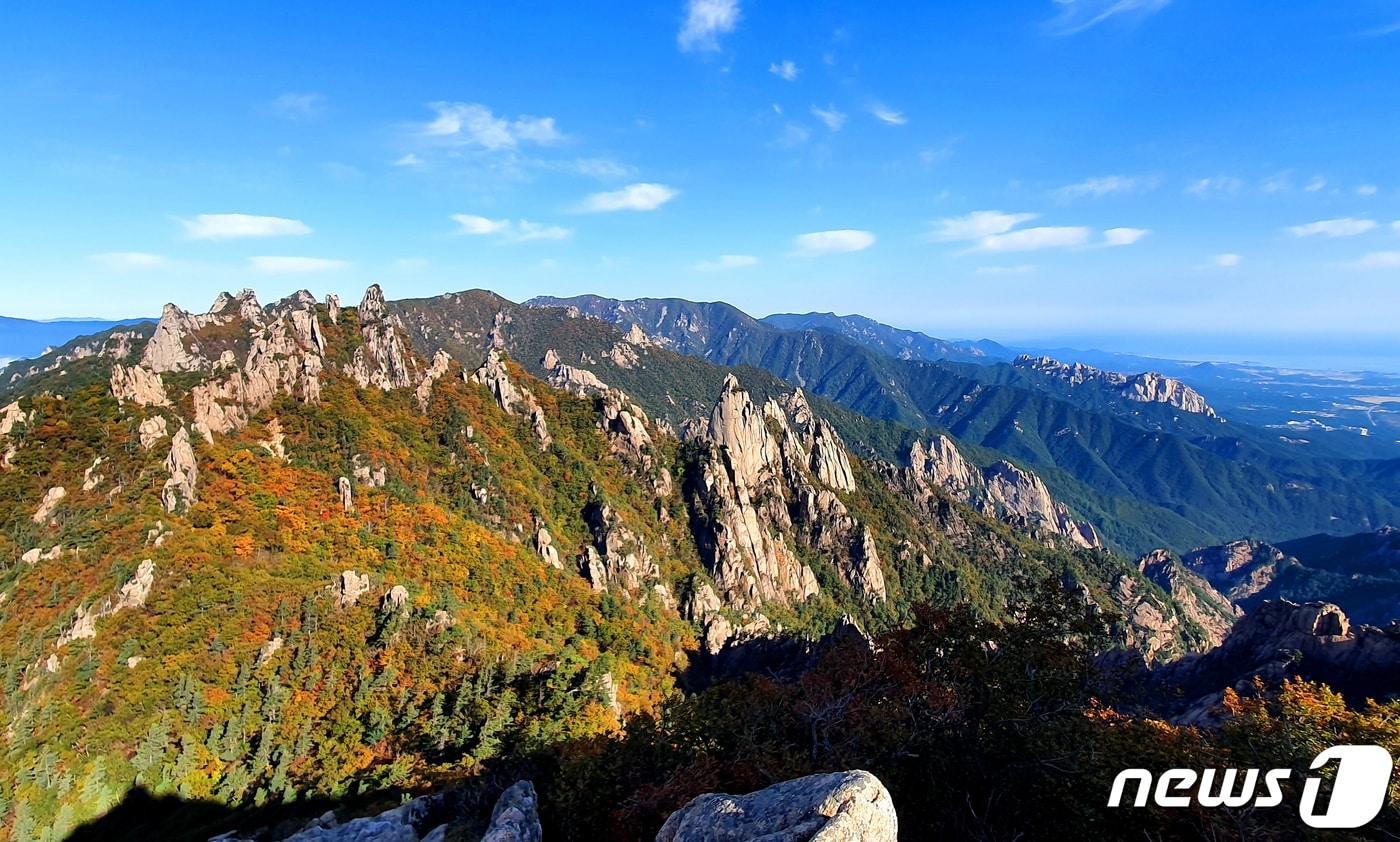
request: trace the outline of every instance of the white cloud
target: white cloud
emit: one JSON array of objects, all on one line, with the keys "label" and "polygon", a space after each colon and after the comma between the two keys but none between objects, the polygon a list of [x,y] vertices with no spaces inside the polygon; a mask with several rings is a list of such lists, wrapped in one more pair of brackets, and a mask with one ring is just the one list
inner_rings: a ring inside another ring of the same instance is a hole
[{"label": "white cloud", "polygon": [[1116,227],[1103,231],[1104,245],[1112,247],[1132,245],[1150,233],[1147,229],[1124,227]]},{"label": "white cloud", "polygon": [[343,260],[298,256],[254,256],[248,258],[249,265],[256,272],[267,274],[298,274],[331,271],[347,268],[350,264]]},{"label": "white cloud", "polygon": [[976,275],[991,276],[1013,276],[1030,274],[1034,272],[1036,267],[1028,264],[1020,264],[1022,265],[1002,266],[983,266],[977,267],[974,271]]},{"label": "white cloud", "polygon": [[1058,189],[1053,193],[1059,201],[1067,202],[1082,198],[1099,198],[1116,194],[1131,194],[1145,192],[1156,188],[1159,180],[1153,177],[1137,177],[1117,175],[1090,178]]},{"label": "white cloud", "polygon": [[720,49],[719,36],[733,32],[741,17],[738,0],[688,0],[686,7],[686,20],[677,37],[678,46],[683,52],[700,51],[716,51]]},{"label": "white cloud", "polygon": [[1286,228],[1287,232],[1296,237],[1321,236],[1332,238],[1355,236],[1368,232],[1376,227],[1376,223],[1368,219],[1346,218],[1337,218],[1293,226]]},{"label": "white cloud", "polygon": [[1054,0],[1054,4],[1059,11],[1058,15],[1047,24],[1048,31],[1055,35],[1071,35],[1088,29],[1116,16],[1129,15],[1140,18],[1156,12],[1167,6],[1171,0]]},{"label": "white cloud", "polygon": [[807,142],[810,137],[810,133],[808,129],[800,124],[790,121],[785,123],[782,131],[772,144],[779,148],[789,148],[801,145]]},{"label": "white cloud", "polygon": [[492,219],[478,215],[456,214],[451,217],[461,227],[457,233],[470,236],[496,236],[509,242],[556,241],[571,238],[573,230],[561,226],[540,224],[526,220]]},{"label": "white cloud", "polygon": [[1191,182],[1185,189],[1186,193],[1199,196],[1232,196],[1238,193],[1244,186],[1241,179],[1231,176],[1218,176],[1197,179]]},{"label": "white cloud", "polygon": [[475,103],[449,102],[433,102],[428,105],[437,113],[436,118],[422,127],[422,134],[428,137],[465,145],[474,145],[489,150],[513,149],[524,143],[547,145],[563,140],[563,136],[557,129],[554,118],[522,115],[512,119],[495,116],[489,107]]},{"label": "white cloud", "polygon": [[907,117],[901,112],[888,107],[882,104],[874,104],[870,110],[871,114],[877,119],[886,124],[899,126],[907,123]]},{"label": "white cloud", "polygon": [[807,233],[794,237],[793,242],[799,255],[812,257],[832,254],[856,252],[867,249],[875,243],[876,239],[875,235],[868,231],[849,229],[841,229]]},{"label": "white cloud", "polygon": [[779,63],[770,63],[769,72],[789,82],[794,81],[798,76],[800,71],[797,65],[791,60],[785,60]]},{"label": "white cloud", "polygon": [[1212,261],[1215,266],[1223,268],[1230,268],[1240,265],[1243,259],[1238,253],[1223,253],[1213,256]]},{"label": "white cloud", "polygon": [[1370,253],[1359,259],[1348,264],[1351,268],[1364,269],[1393,269],[1400,268],[1400,251],[1382,251]]},{"label": "white cloud", "polygon": [[1007,213],[997,210],[983,210],[973,212],[964,216],[944,218],[934,222],[935,228],[931,235],[934,239],[948,241],[975,240],[994,235],[1006,233],[1022,223],[1030,221],[1038,217],[1036,213]]},{"label": "white cloud", "polygon": [[590,213],[624,211],[652,211],[678,196],[680,191],[666,185],[654,183],[637,183],[612,191],[594,193],[585,198],[576,208],[577,212]]},{"label": "white cloud", "polygon": [[751,255],[735,255],[725,254],[714,260],[696,262],[692,268],[699,271],[719,271],[749,267],[757,264],[760,259]]},{"label": "white cloud", "polygon": [[570,173],[600,180],[617,179],[624,178],[632,174],[633,170],[628,166],[606,158],[578,158],[561,163],[558,168]]},{"label": "white cloud", "polygon": [[180,220],[189,238],[199,240],[216,240],[259,237],[308,235],[313,231],[300,220],[279,217],[242,214],[201,214],[193,218]]},{"label": "white cloud", "polygon": [[1016,230],[981,238],[973,250],[992,252],[1013,252],[1079,246],[1088,243],[1092,230],[1083,226],[1044,226]]},{"label": "white cloud", "polygon": [[1260,189],[1267,194],[1273,194],[1289,192],[1292,188],[1292,175],[1291,171],[1282,171],[1266,178],[1261,182]]},{"label": "white cloud", "polygon": [[847,119],[847,115],[837,109],[834,105],[830,105],[825,109],[819,108],[813,104],[810,109],[811,113],[825,124],[828,129],[833,132],[840,131]]},{"label": "white cloud", "polygon": [[272,111],[279,116],[294,120],[304,120],[316,118],[325,112],[326,100],[324,96],[318,93],[310,92],[288,92],[277,97],[271,104]]},{"label": "white cloud", "polygon": [[1323,177],[1319,175],[1309,180],[1303,189],[1307,192],[1312,193],[1318,192],[1324,189],[1327,184],[1327,180]]},{"label": "white cloud", "polygon": [[1378,186],[1371,184],[1364,184],[1357,187],[1355,190],[1356,195],[1363,197],[1370,197],[1375,196],[1378,192]]},{"label": "white cloud", "polygon": [[168,259],[161,255],[138,252],[110,252],[91,255],[89,259],[109,269],[120,271],[156,268],[168,265]]},{"label": "white cloud", "polygon": [[397,167],[418,167],[424,164],[423,159],[414,153],[410,152],[395,160],[392,164]]}]

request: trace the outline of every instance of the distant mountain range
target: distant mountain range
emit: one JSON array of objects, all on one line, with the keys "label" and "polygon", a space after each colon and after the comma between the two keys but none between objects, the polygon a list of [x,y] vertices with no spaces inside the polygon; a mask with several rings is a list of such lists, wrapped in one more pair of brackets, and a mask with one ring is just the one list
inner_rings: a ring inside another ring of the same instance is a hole
[{"label": "distant mountain range", "polygon": [[[848,317],[837,318],[838,332],[829,317],[795,317],[824,325],[821,329],[785,329],[751,317],[731,305],[670,299],[615,300],[594,296],[535,298],[527,306],[556,307],[640,330],[664,346],[720,365],[753,365],[863,415],[915,430],[944,429],[966,444],[988,448],[1034,467],[1053,492],[1095,523],[1111,543],[1135,553],[1158,547],[1197,547],[1254,534],[1281,540],[1319,532],[1362,532],[1400,521],[1400,459],[1374,460],[1370,451],[1351,452],[1328,436],[1310,436],[1311,448],[1283,440],[1271,430],[1229,420],[1229,410],[1219,409],[1226,422],[1164,402],[1139,400],[1103,386],[1102,379],[1077,384],[1055,373],[1006,363],[974,364],[924,358],[949,346],[971,355],[973,347],[934,340],[921,342],[903,332]],[[904,439],[870,443],[888,458],[906,459]]]},{"label": "distant mountain range", "polygon": [[104,320],[86,319],[62,319],[43,321],[0,316],[0,360],[28,359],[40,356],[49,348],[62,345],[79,336],[96,333],[121,325],[135,324],[153,319]]}]

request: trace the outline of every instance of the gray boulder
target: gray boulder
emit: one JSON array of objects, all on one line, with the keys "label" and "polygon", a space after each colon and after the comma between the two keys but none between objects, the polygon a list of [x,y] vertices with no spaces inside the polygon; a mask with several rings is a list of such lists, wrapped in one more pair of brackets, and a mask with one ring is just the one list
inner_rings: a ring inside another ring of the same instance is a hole
[{"label": "gray boulder", "polygon": [[770,842],[895,842],[898,836],[898,821],[889,793],[875,775],[859,770],[808,776],[780,783],[747,795],[708,794],[699,796],[670,816],[656,837],[657,842],[732,842],[760,839]]}]

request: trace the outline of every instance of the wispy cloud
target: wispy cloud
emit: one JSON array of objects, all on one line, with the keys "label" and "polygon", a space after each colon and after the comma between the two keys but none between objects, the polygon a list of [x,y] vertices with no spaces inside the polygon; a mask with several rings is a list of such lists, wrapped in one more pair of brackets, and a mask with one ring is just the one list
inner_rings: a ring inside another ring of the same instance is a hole
[{"label": "wispy cloud", "polygon": [[1222,268],[1230,268],[1238,266],[1242,263],[1243,257],[1236,253],[1223,253],[1213,256],[1212,263],[1216,266]]},{"label": "wispy cloud", "polygon": [[701,261],[694,264],[692,268],[698,271],[712,272],[736,269],[754,266],[760,261],[757,257],[750,255],[725,254],[713,260]]},{"label": "wispy cloud", "polygon": [[1050,248],[1063,248],[1086,245],[1091,237],[1091,229],[1083,226],[1042,226],[1015,230],[1000,234],[992,235],[981,238],[973,248],[974,251],[995,252],[1019,252],[1040,250]]},{"label": "wispy cloud", "polygon": [[811,113],[825,124],[828,129],[833,132],[840,131],[844,125],[847,119],[847,115],[839,110],[833,105],[828,105],[825,110],[814,105],[810,109]]},{"label": "wispy cloud", "polygon": [[944,218],[936,221],[930,235],[933,239],[945,241],[961,241],[974,240],[1005,233],[1019,225],[1037,218],[1039,214],[1031,213],[1007,213],[997,210],[982,210],[973,212],[964,216]]},{"label": "wispy cloud", "polygon": [[458,234],[473,236],[491,236],[507,242],[555,241],[571,238],[573,230],[560,226],[537,223],[526,220],[492,219],[478,215],[456,214],[451,217],[459,226]]},{"label": "wispy cloud", "polygon": [[91,255],[90,260],[108,269],[119,271],[125,271],[156,268],[168,265],[170,261],[164,256],[150,253],[138,252],[109,252]]},{"label": "wispy cloud", "polygon": [[393,161],[393,165],[397,167],[421,167],[425,162],[421,157],[414,153],[410,152]]},{"label": "wispy cloud", "polygon": [[1135,244],[1151,232],[1147,229],[1124,227],[1117,227],[1103,230],[1103,245],[1110,247],[1126,246]]},{"label": "wispy cloud", "polygon": [[794,81],[798,76],[800,71],[797,65],[791,60],[785,60],[783,61],[770,64],[769,72],[786,81]]},{"label": "wispy cloud", "polygon": [[1069,202],[1084,198],[1098,198],[1118,194],[1134,194],[1147,192],[1156,188],[1161,180],[1154,176],[1141,177],[1118,175],[1110,175],[1092,178],[1062,187],[1054,191],[1055,198],[1062,202]]},{"label": "wispy cloud", "polygon": [[347,268],[350,264],[343,260],[300,256],[255,256],[247,258],[250,268],[254,271],[265,274],[301,274],[333,271]]},{"label": "wispy cloud", "polygon": [[322,94],[311,92],[288,92],[282,94],[272,101],[270,108],[274,114],[292,120],[308,120],[317,118],[324,114],[327,103],[326,98]]},{"label": "wispy cloud", "polygon": [[1221,196],[1233,196],[1238,194],[1244,186],[1242,179],[1232,176],[1215,176],[1196,179],[1188,184],[1184,191],[1185,193],[1202,197]]},{"label": "wispy cloud", "polygon": [[738,0],[689,0],[686,4],[686,19],[677,37],[678,48],[684,52],[700,51],[716,51],[720,49],[719,37],[734,31],[741,17]]},{"label": "wispy cloud", "polygon": [[313,230],[300,220],[279,217],[242,214],[202,214],[190,219],[179,220],[184,227],[189,238],[199,240],[218,240],[261,237],[309,235]]},{"label": "wispy cloud", "polygon": [[802,234],[792,238],[798,256],[813,257],[833,254],[857,252],[871,247],[876,241],[875,235],[869,231],[850,229],[839,229]]},{"label": "wispy cloud", "polygon": [[575,212],[590,213],[601,213],[621,211],[649,211],[657,209],[679,195],[679,191],[666,185],[654,183],[637,183],[612,191],[600,192],[589,195],[575,208]]},{"label": "wispy cloud", "polygon": [[1351,268],[1362,269],[1400,269],[1400,251],[1379,251],[1369,253],[1359,259],[1348,264]]},{"label": "wispy cloud", "polygon": [[1047,25],[1047,30],[1050,34],[1063,36],[1079,33],[1117,16],[1130,16],[1134,19],[1141,19],[1166,7],[1171,0],[1052,0],[1059,13]]},{"label": "wispy cloud", "polygon": [[778,148],[790,148],[802,145],[810,139],[810,131],[804,126],[798,123],[788,121],[784,125],[782,130],[774,140],[771,145]]},{"label": "wispy cloud", "polygon": [[1327,179],[1319,175],[1312,178],[1304,187],[1305,192],[1314,193],[1321,191],[1327,186]]},{"label": "wispy cloud", "polygon": [[1292,226],[1284,229],[1290,234],[1296,237],[1304,237],[1317,236],[1332,238],[1356,236],[1373,230],[1378,224],[1372,220],[1353,218],[1336,218]]},{"label": "wispy cloud", "polygon": [[876,103],[870,107],[870,113],[878,120],[888,125],[901,126],[908,122],[907,117],[901,112],[880,103]]},{"label": "wispy cloud", "polygon": [[447,143],[477,146],[491,151],[513,149],[527,143],[547,145],[559,142],[565,137],[558,130],[554,118],[525,115],[509,118],[497,116],[486,106],[476,103],[450,102],[436,102],[428,104],[437,114],[433,120],[421,126],[420,132],[424,137]]},{"label": "wispy cloud", "polygon": [[1360,197],[1367,198],[1375,196],[1379,191],[1377,186],[1373,184],[1362,184],[1355,188],[1356,195]]}]

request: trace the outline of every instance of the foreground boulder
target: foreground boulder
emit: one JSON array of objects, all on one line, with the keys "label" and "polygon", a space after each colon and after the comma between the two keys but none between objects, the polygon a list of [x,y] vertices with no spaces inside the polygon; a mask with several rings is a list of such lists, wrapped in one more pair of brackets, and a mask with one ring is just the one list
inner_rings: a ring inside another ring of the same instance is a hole
[{"label": "foreground boulder", "polygon": [[699,796],[669,818],[656,837],[657,842],[714,842],[758,839],[789,842],[896,842],[899,824],[889,793],[878,779],[868,772],[856,770],[809,776],[777,784],[747,795],[707,794]]}]

